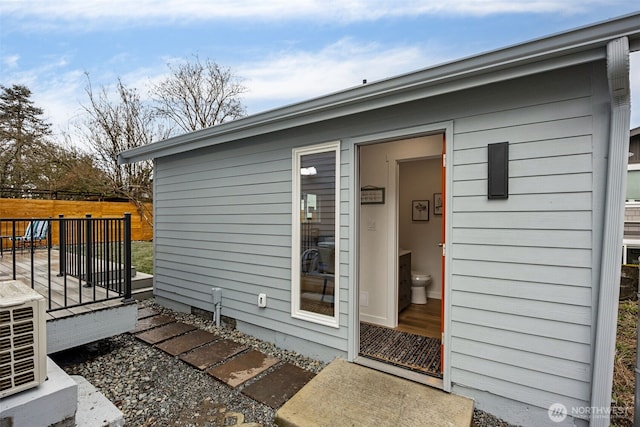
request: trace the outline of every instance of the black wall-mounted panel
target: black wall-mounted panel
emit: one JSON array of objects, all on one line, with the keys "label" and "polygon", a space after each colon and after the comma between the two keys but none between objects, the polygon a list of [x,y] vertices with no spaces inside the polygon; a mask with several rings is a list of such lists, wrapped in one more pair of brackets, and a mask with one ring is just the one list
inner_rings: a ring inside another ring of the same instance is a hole
[{"label": "black wall-mounted panel", "polygon": [[508,180],[509,176],[508,167],[509,156],[508,151],[508,142],[488,144],[488,199],[508,199]]}]

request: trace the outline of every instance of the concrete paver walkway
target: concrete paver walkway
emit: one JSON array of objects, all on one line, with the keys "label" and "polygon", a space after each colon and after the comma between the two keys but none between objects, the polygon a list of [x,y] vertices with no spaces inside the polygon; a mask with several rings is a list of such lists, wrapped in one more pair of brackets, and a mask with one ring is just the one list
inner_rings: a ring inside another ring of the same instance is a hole
[{"label": "concrete paver walkway", "polygon": [[226,362],[208,371],[209,374],[232,387],[236,387],[245,382],[278,363],[280,360],[276,358],[268,356],[256,350],[252,350]]},{"label": "concrete paver walkway", "polygon": [[132,333],[138,338],[210,375],[254,400],[278,410],[275,421],[280,426],[298,426],[303,427],[348,425],[353,426],[375,426],[379,427],[404,425],[427,426],[470,426],[473,415],[473,402],[467,399],[338,359],[333,362],[317,375],[243,345],[177,321],[171,317],[158,314],[149,308],[139,310],[139,321]]},{"label": "concrete paver walkway", "polygon": [[[256,350],[251,350],[246,346],[220,337],[214,334],[177,321],[172,317],[159,314],[147,307],[138,311],[138,322],[131,332],[137,338],[189,364],[195,368],[203,371],[229,386],[237,389],[249,397],[259,402],[275,408],[279,407],[290,398],[312,378],[314,374]],[[261,375],[262,377],[252,383],[250,381]]]},{"label": "concrete paver walkway", "polygon": [[147,317],[138,320],[134,329],[129,333],[135,334],[141,332],[160,326],[173,322],[176,320],[168,316],[160,315],[156,315],[158,316]]},{"label": "concrete paver walkway", "polygon": [[176,356],[219,339],[219,337],[213,334],[198,328],[197,330],[169,339],[156,345],[156,347],[173,356]]},{"label": "concrete paver walkway", "polygon": [[194,326],[179,322],[173,322],[140,333],[136,335],[137,338],[149,344],[155,344],[188,332],[196,329]]},{"label": "concrete paver walkway", "polygon": [[314,374],[289,363],[285,363],[266,376],[247,386],[242,392],[253,399],[264,403],[275,409],[277,409],[293,396],[309,381],[314,377]]},{"label": "concrete paver walkway", "polygon": [[205,370],[238,354],[248,349],[248,347],[238,343],[225,339],[221,339],[179,356],[180,359],[201,370]]}]

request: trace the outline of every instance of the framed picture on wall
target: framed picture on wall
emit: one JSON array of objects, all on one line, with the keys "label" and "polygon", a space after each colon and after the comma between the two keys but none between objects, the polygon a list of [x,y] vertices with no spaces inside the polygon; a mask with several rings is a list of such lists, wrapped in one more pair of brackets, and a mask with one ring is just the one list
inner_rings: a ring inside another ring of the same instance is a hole
[{"label": "framed picture on wall", "polygon": [[433,198],[434,207],[433,205],[434,212],[434,215],[442,215],[443,210],[443,206],[442,193],[434,193]]},{"label": "framed picture on wall", "polygon": [[412,221],[429,221],[429,200],[412,200]]}]

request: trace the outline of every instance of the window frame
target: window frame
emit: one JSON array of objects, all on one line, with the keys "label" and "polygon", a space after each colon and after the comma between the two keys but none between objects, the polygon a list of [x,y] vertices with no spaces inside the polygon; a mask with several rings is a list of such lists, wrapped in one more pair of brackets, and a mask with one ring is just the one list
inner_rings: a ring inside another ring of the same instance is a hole
[{"label": "window frame", "polygon": [[[627,181],[628,179],[628,172],[635,172],[640,171],[640,163],[629,163],[627,167]],[[640,200],[634,200],[636,199],[629,201],[626,197],[627,195],[625,194],[625,205],[630,206],[640,206]],[[627,182],[627,188],[628,186],[628,180]]]},{"label": "window frame", "polygon": [[[340,283],[340,266],[339,262],[340,246],[340,180],[341,176],[340,169],[340,140],[326,143],[302,147],[292,148],[292,215],[291,298],[291,317],[339,329]],[[301,285],[301,200],[300,196],[301,186],[301,158],[306,155],[335,152],[335,187],[334,191],[335,201],[335,236],[334,241],[335,249],[334,304],[333,317],[300,309]]]}]

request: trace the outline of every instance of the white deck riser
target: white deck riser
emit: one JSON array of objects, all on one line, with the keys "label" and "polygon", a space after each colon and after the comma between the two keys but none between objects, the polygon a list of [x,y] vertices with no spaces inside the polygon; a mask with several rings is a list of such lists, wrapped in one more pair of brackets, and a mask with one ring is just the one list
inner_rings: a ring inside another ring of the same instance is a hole
[{"label": "white deck riser", "polygon": [[50,354],[130,331],[134,328],[137,320],[137,304],[127,304],[96,311],[90,312],[60,319],[52,319],[47,322],[47,353]]}]

